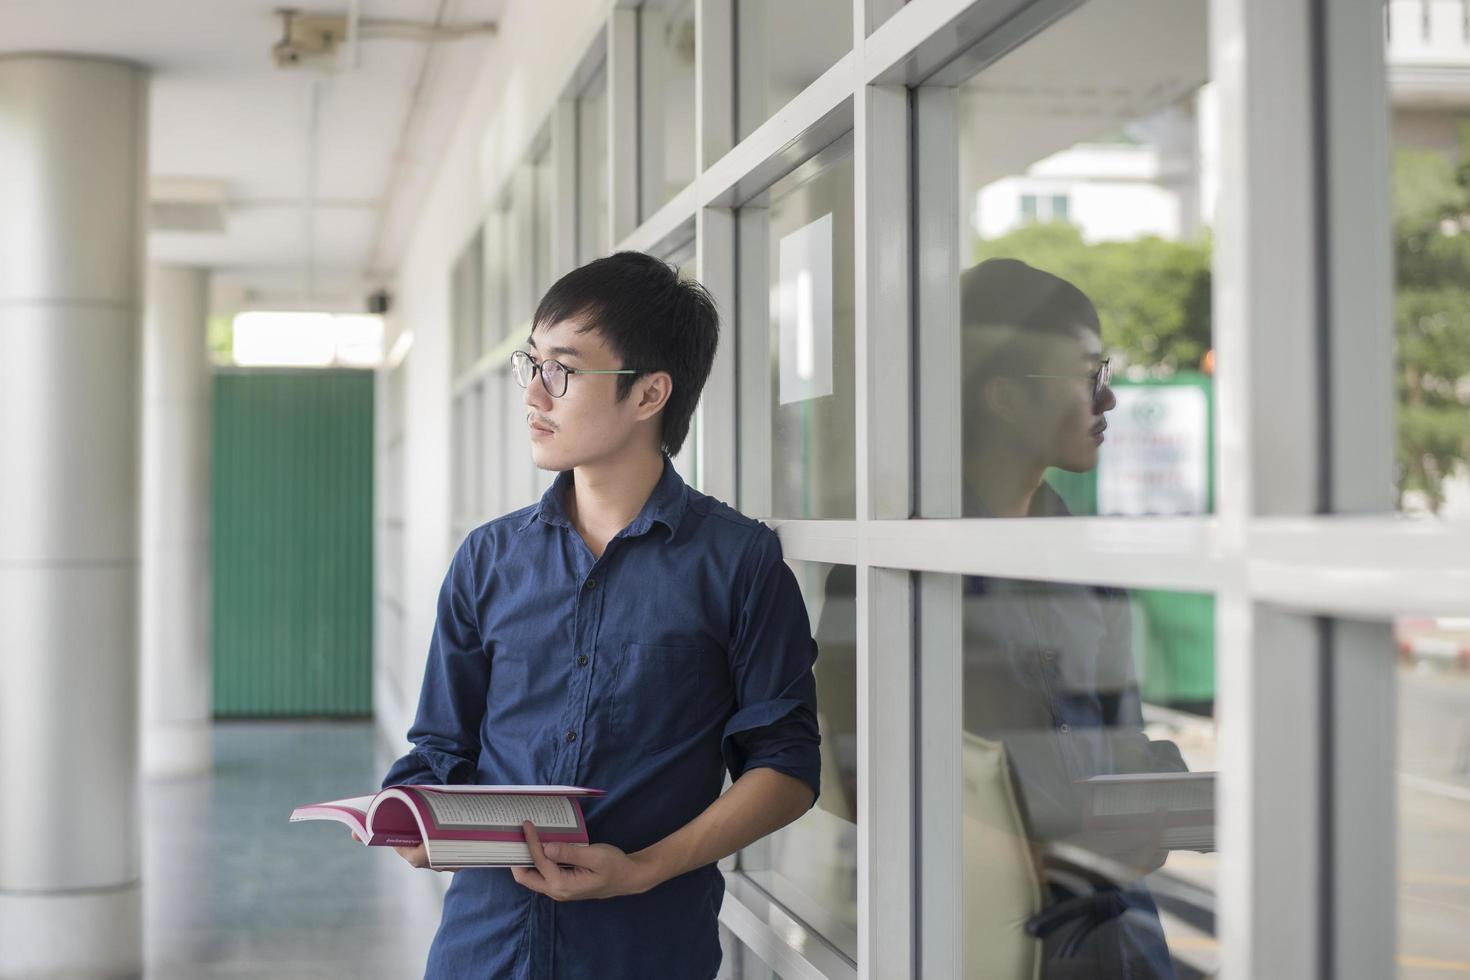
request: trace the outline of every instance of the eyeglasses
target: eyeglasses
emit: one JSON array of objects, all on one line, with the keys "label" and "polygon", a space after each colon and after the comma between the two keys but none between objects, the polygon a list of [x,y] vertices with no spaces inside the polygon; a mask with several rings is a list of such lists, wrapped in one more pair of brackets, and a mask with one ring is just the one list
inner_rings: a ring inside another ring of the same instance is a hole
[{"label": "eyeglasses", "polygon": [[511,356],[512,375],[520,387],[527,388],[539,371],[543,386],[551,397],[558,398],[565,394],[569,376],[575,374],[602,375],[635,375],[642,372],[631,369],[607,370],[590,370],[569,368],[555,360],[539,361],[527,352],[517,350]]},{"label": "eyeglasses", "polygon": [[1057,379],[1066,379],[1075,380],[1084,378],[1090,381],[1092,398],[1095,402],[1101,395],[1102,389],[1108,385],[1111,378],[1110,359],[1104,358],[1099,363],[1098,367],[1092,371],[1085,374],[1027,374],[1022,376],[1028,378]]}]

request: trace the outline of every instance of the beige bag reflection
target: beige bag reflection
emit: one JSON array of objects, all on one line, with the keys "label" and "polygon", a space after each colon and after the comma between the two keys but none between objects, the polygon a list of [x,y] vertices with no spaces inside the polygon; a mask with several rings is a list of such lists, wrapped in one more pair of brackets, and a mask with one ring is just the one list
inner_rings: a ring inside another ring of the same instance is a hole
[{"label": "beige bag reflection", "polygon": [[961,764],[964,791],[962,838],[964,869],[963,913],[964,973],[967,980],[1033,980],[1040,974],[1041,942],[1025,933],[1025,922],[1042,909],[1041,881],[1016,797],[1003,743],[964,733]]}]

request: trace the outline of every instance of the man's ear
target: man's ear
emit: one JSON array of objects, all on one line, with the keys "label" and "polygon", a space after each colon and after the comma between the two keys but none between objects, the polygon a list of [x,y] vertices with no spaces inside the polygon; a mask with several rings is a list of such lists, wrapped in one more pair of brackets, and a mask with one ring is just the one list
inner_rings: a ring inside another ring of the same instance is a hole
[{"label": "man's ear", "polygon": [[637,399],[636,404],[637,418],[641,421],[655,416],[666,406],[672,394],[673,384],[671,376],[666,372],[654,372],[640,377],[635,380],[632,396]]},{"label": "man's ear", "polygon": [[984,383],[983,394],[986,407],[991,416],[1014,425],[1023,423],[1029,413],[1022,386],[1016,379],[1001,377],[990,379]]}]

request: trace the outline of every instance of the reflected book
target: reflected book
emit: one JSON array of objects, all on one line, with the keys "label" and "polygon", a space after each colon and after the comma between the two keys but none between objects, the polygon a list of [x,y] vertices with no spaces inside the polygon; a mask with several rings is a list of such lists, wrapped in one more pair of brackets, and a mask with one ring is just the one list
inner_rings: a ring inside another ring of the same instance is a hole
[{"label": "reflected book", "polygon": [[1215,849],[1215,772],[1157,772],[1101,775],[1078,781],[1083,797],[1083,828],[1092,832],[1133,832],[1151,828],[1165,849],[1210,852]]},{"label": "reflected book", "polygon": [[297,806],[291,813],[290,822],[325,820],[346,824],[363,843],[376,846],[415,846],[424,842],[430,867],[438,869],[529,866],[533,864],[521,824],[530,820],[544,843],[589,844],[580,799],[604,795],[602,790],[565,786],[455,785],[394,785],[372,795]]}]

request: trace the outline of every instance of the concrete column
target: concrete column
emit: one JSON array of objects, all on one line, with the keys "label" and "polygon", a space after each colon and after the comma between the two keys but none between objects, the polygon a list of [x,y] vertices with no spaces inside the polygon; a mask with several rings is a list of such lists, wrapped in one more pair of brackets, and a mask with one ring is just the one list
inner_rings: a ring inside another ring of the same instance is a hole
[{"label": "concrete column", "polygon": [[141,972],[140,831],[138,780],[137,648],[140,323],[146,206],[147,70],[109,59],[51,55],[0,55],[0,766],[0,977],[131,977]]},{"label": "concrete column", "polygon": [[210,521],[211,392],[207,354],[208,274],[205,269],[154,265],[149,270],[143,332],[141,643],[142,760],[144,777],[172,777],[205,774],[211,770]]}]

